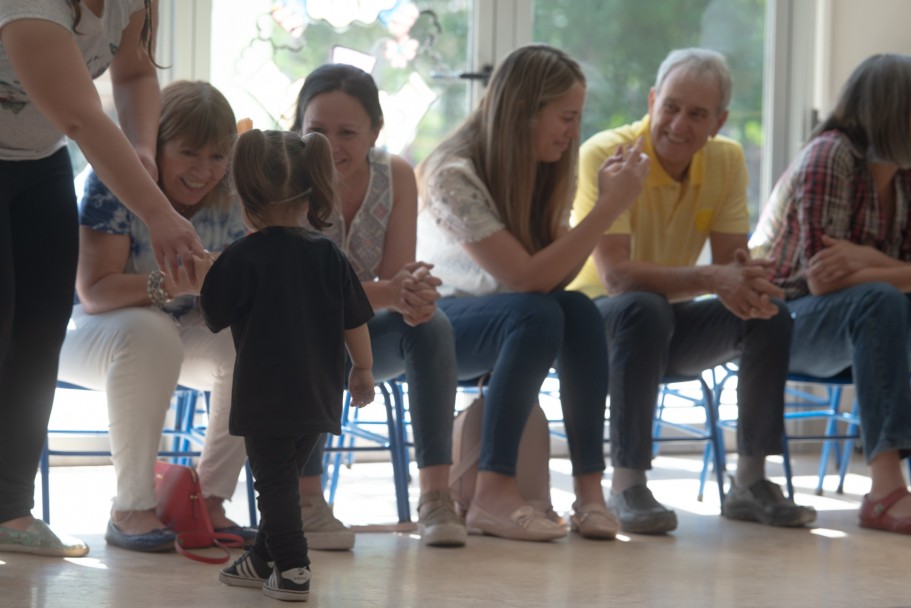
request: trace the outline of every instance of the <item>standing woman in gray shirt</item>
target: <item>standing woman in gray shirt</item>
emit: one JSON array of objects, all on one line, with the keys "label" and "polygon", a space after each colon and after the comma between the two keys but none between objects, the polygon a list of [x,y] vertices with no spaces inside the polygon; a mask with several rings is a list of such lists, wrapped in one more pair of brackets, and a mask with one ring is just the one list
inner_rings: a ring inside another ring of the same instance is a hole
[{"label": "standing woman in gray shirt", "polygon": [[[73,301],[78,246],[77,215],[72,171],[63,135],[73,138],[108,187],[149,226],[158,265],[176,272],[179,261],[204,253],[192,225],[172,208],[155,183],[155,146],[158,121],[158,83],[151,52],[157,9],[156,0],[5,0],[0,7],[0,396],[0,550],[58,556],[83,556],[89,548],[80,540],[58,535],[30,514],[34,504],[34,481],[53,402],[59,353]],[[92,81],[109,67],[122,132],[104,113]]]}]

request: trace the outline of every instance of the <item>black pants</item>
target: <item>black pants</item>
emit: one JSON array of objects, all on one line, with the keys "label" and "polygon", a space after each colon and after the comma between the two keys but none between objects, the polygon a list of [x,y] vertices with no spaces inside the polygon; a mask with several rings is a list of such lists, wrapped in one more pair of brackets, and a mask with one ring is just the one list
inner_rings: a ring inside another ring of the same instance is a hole
[{"label": "black pants", "polygon": [[72,170],[67,150],[63,148],[48,158],[34,161],[0,161],[0,523],[29,515],[34,505],[34,482],[54,397],[59,354],[72,308],[78,250],[78,224]]},{"label": "black pants", "polygon": [[323,435],[318,433],[294,437],[245,437],[246,450],[254,478],[254,487],[258,494],[258,504],[261,517],[254,548],[259,555],[272,560],[280,572],[299,567],[309,566],[307,543],[303,533],[300,509],[300,497],[298,479],[313,449]]},{"label": "black pants", "polygon": [[769,320],[741,320],[728,311],[718,299],[711,299],[671,303],[662,295],[644,292],[635,292],[612,297],[597,298],[595,302],[604,317],[609,355],[610,443],[613,465],[640,470],[651,469],[652,447],[652,425],[660,380],[666,375],[692,375],[739,357],[738,392],[738,451],[740,455],[759,457],[782,452],[784,389],[788,366],[792,321],[785,303],[775,301],[781,311]]}]

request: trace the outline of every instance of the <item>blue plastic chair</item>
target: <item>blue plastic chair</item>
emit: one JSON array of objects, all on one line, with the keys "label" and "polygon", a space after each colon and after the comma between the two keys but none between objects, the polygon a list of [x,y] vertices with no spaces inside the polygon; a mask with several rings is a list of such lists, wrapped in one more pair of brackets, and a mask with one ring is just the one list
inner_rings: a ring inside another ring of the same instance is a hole
[{"label": "blue plastic chair", "polygon": [[[826,423],[824,433],[799,434],[785,432],[783,439],[783,465],[788,495],[793,501],[794,493],[789,443],[793,441],[815,441],[823,443],[818,470],[817,495],[821,495],[824,481],[830,461],[834,460],[839,477],[837,492],[842,494],[844,481],[856,440],[860,440],[860,421],[856,399],[849,412],[841,410],[841,399],[843,388],[854,384],[849,369],[827,378],[800,374],[789,374],[785,388],[785,405],[784,420],[822,420]],[[716,381],[716,397],[719,401],[725,382],[737,374],[736,364],[731,363],[721,367],[721,378]],[[793,384],[811,384],[822,385],[826,391],[823,396],[798,388]],[[736,429],[736,420],[724,420],[719,423],[722,428]],[[703,478],[708,464],[709,453],[704,454]]]},{"label": "blue plastic chair", "polygon": [[[193,459],[199,456],[205,440],[205,427],[194,423],[198,412],[197,403],[200,391],[183,387],[177,387],[171,405],[174,410],[174,425],[162,430],[163,435],[171,440],[169,444],[170,448],[158,451],[158,457],[170,459],[174,463],[189,465]],[[78,437],[107,437],[109,433],[108,429],[71,429],[49,428],[47,432],[48,438],[43,449],[39,465],[42,493],[42,518],[46,523],[50,523],[50,467],[49,462],[51,457],[111,457],[110,449],[62,449],[50,447],[51,436]],[[251,469],[246,465],[248,503],[251,525],[255,526],[258,520]],[[57,388],[75,390],[92,390],[69,382],[57,381]],[[203,393],[206,403],[206,412],[208,408],[208,393]]]},{"label": "blue plastic chair", "polygon": [[[818,471],[816,494],[822,496],[824,480],[830,461],[834,461],[839,477],[836,493],[843,493],[844,481],[856,441],[861,439],[857,399],[853,401],[850,411],[841,411],[842,388],[854,385],[851,370],[847,370],[828,378],[793,373],[788,375],[784,420],[824,420],[826,424],[823,434],[795,434],[786,432],[783,443],[783,460],[788,494],[793,500],[794,494],[789,444],[796,440],[821,441],[822,445]],[[794,387],[794,383],[823,385],[826,394],[822,397]]]},{"label": "blue plastic chair", "polygon": [[[725,468],[723,442],[718,422],[717,403],[712,389],[700,374],[690,376],[666,376],[662,381],[653,429],[654,454],[657,455],[660,443],[704,441],[706,445],[705,453],[707,458],[713,459],[718,485],[720,500],[724,499],[723,485]],[[674,406],[668,407],[666,401],[667,396],[674,396],[689,402],[694,407],[704,408],[705,416],[705,424],[701,426],[674,421],[665,417],[665,413],[678,408]],[[567,436],[561,427],[562,419],[548,420],[551,425],[551,435],[564,440]],[[686,393],[682,385],[698,383],[702,397],[696,398]],[[702,500],[706,474],[704,470],[698,493],[698,500]],[[559,391],[547,390],[541,393],[551,397],[559,398]],[[663,434],[665,430],[673,430],[677,433],[673,435]],[[552,372],[550,378],[556,378],[556,374]],[[609,437],[605,437],[605,443],[609,443]],[[710,449],[713,445],[718,449]]]},{"label": "blue plastic chair", "polygon": [[350,407],[351,395],[346,392],[342,415],[342,431],[340,436],[327,435],[324,458],[323,486],[329,490],[328,502],[333,505],[342,466],[350,467],[354,461],[354,452],[389,451],[392,466],[398,518],[400,523],[411,522],[408,488],[409,480],[409,445],[407,434],[404,395],[400,380],[394,379],[376,385],[382,397],[386,412],[386,421],[362,420],[359,414],[359,408]]},{"label": "blue plastic chair", "polygon": [[[699,501],[703,501],[709,462],[712,462],[718,488],[720,502],[724,502],[724,478],[726,467],[726,462],[723,436],[718,416],[718,393],[715,386],[711,386],[700,373],[699,375],[664,376],[662,382],[653,429],[654,455],[658,454],[661,442],[704,441],[704,466],[701,474],[697,495]],[[693,407],[702,407],[705,414],[705,423],[702,427],[668,420],[665,416],[667,411],[666,400],[668,396],[689,401]],[[681,385],[697,383],[701,390],[701,397],[695,397],[683,391]],[[679,433],[675,436],[667,436],[663,434],[664,429],[672,429]]]}]

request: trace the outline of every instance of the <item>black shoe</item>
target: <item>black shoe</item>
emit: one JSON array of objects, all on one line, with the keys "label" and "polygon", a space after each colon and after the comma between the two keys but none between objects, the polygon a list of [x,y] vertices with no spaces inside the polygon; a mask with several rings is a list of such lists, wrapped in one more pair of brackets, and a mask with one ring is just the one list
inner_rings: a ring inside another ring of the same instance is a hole
[{"label": "black shoe", "polygon": [[272,572],[272,565],[252,551],[248,550],[230,566],[223,569],[219,575],[219,581],[227,585],[248,587],[261,588]]},{"label": "black shoe", "polygon": [[675,512],[666,508],[657,501],[646,485],[635,485],[619,493],[611,493],[607,503],[607,508],[616,516],[620,523],[620,529],[624,532],[646,534],[664,534],[677,528],[677,518]]},{"label": "black shoe", "polygon": [[757,522],[767,525],[789,527],[797,527],[816,521],[816,512],[814,508],[798,505],[791,500],[785,497],[780,487],[768,480],[763,479],[743,488],[736,486],[732,480],[730,489],[726,495],[721,514],[730,519]]},{"label": "black shoe", "polygon": [[309,597],[310,579],[310,571],[309,567],[294,568],[280,572],[277,567],[272,570],[271,575],[262,587],[264,595],[277,599],[287,601],[307,601]]}]

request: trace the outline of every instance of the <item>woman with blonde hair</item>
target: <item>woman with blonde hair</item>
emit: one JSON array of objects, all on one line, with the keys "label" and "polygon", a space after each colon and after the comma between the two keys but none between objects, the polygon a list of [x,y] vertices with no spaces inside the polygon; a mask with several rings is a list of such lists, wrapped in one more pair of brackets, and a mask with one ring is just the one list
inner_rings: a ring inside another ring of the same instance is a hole
[{"label": "woman with blonde hair", "polygon": [[465,380],[491,374],[486,396],[477,486],[465,519],[469,530],[519,540],[553,540],[567,534],[554,514],[537,510],[522,499],[515,477],[518,445],[526,421],[551,365],[558,371],[576,495],[571,523],[574,530],[590,538],[613,538],[619,526],[606,509],[600,481],[605,467],[603,448],[607,352],[597,310],[587,296],[562,290],[583,264],[603,231],[639,194],[649,166],[638,144],[609,158],[599,170],[600,195],[593,212],[572,229],[567,224],[574,191],[580,122],[585,93],[585,79],[577,63],[562,51],[545,45],[529,45],[513,51],[493,73],[486,95],[468,119],[417,168],[422,202],[418,220],[418,257],[433,264],[442,284],[438,306],[449,318],[454,330],[459,378]]},{"label": "woman with blonde hair", "polygon": [[[198,308],[199,285],[191,284],[183,267],[178,274],[157,269],[144,222],[128,210],[95,174],[91,174],[79,207],[80,251],[76,285],[78,298],[61,352],[59,379],[107,393],[112,457],[118,484],[106,536],[107,543],[138,551],[161,551],[173,548],[174,535],[155,516],[156,499],[153,468],[171,398],[177,385],[211,392],[208,437],[197,469],[213,524],[216,529],[238,533],[252,541],[256,531],[240,528],[226,517],[221,503],[232,496],[246,455],[242,440],[227,433],[235,352],[229,332],[210,333]],[[159,186],[173,209],[192,223],[207,250],[217,253],[246,233],[239,202],[229,189],[228,161],[236,133],[235,117],[228,102],[216,88],[205,82],[176,81],[162,90],[156,161]]]}]

